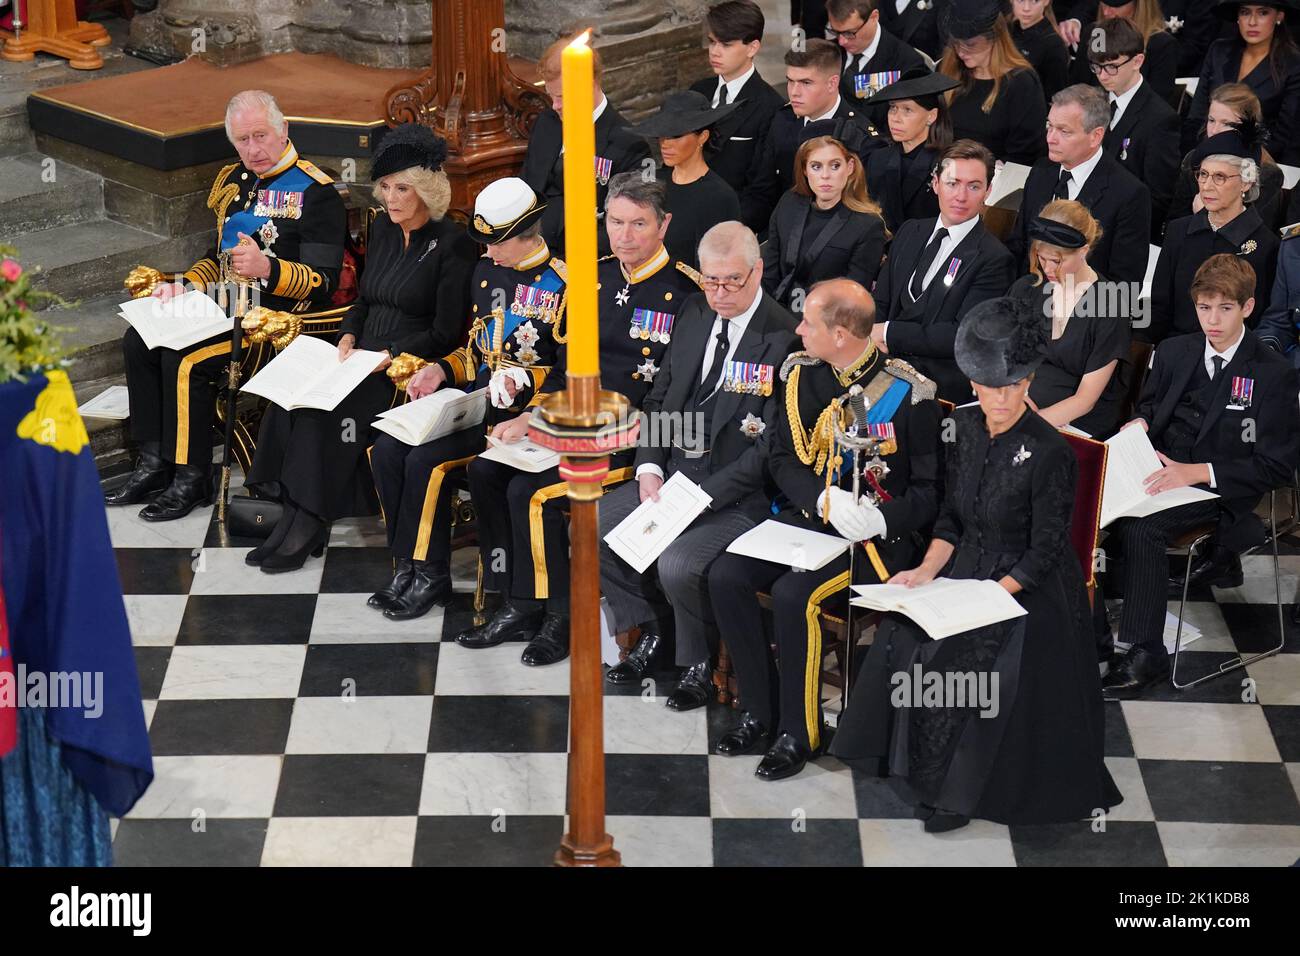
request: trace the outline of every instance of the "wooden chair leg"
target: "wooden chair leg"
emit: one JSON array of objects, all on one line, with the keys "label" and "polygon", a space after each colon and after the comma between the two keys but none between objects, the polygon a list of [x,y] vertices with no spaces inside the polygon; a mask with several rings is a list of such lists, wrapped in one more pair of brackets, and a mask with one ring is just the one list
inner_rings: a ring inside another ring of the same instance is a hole
[{"label": "wooden chair leg", "polygon": [[719,641],[718,662],[713,671],[712,678],[717,695],[718,702],[724,705],[733,704],[736,700],[732,685],[733,671],[731,660],[725,641]]}]

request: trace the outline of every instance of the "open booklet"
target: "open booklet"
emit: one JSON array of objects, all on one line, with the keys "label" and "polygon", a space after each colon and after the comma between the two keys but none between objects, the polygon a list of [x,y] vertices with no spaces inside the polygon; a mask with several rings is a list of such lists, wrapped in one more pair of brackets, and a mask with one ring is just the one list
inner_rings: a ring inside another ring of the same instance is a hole
[{"label": "open booklet", "polygon": [[505,442],[488,435],[487,440],[488,448],[478,457],[509,466],[517,470],[529,473],[538,473],[559,465],[561,457],[558,453],[525,439],[514,442]]},{"label": "open booklet", "polygon": [[254,375],[240,390],[267,398],[284,409],[313,408],[331,411],[378,367],[387,354],[377,351],[354,350],[345,361],[339,363],[337,347],[321,339],[307,335],[299,335],[267,365]]},{"label": "open booklet", "polygon": [[1122,517],[1142,517],[1185,504],[1217,498],[1217,493],[1191,486],[1168,490],[1156,495],[1146,494],[1144,480],[1162,467],[1146,431],[1137,425],[1123,429],[1105,442],[1108,448],[1101,513],[1101,528]]},{"label": "open booklet", "polygon": [[644,501],[603,538],[614,552],[639,573],[644,573],[660,555],[708,506],[712,498],[681,472],[676,472],[660,488],[658,501],[648,499]]},{"label": "open booklet", "polygon": [[1027,611],[996,581],[937,578],[926,584],[910,588],[902,585],[854,585],[852,591],[859,596],[852,599],[853,605],[877,610],[902,613],[914,621],[934,640],[1026,615]]},{"label": "open booklet", "polygon": [[217,303],[203,292],[191,290],[165,301],[151,296],[130,300],[119,305],[119,315],[133,327],[150,349],[161,347],[177,350],[185,348],[224,332],[233,333],[233,319],[227,316]]},{"label": "open booklet", "polygon": [[727,548],[728,552],[809,571],[819,570],[847,551],[850,542],[844,538],[769,519],[735,539]]},{"label": "open booklet", "polygon": [[409,445],[421,445],[446,435],[478,425],[483,421],[486,409],[486,389],[479,389],[469,393],[453,388],[444,388],[425,397],[396,406],[379,414],[371,426],[390,435]]}]

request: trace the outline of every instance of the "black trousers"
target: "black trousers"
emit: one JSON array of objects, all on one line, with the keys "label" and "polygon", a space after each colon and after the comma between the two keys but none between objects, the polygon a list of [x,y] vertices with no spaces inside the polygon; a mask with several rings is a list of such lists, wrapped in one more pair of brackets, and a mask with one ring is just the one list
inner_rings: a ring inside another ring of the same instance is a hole
[{"label": "black trousers", "polygon": [[[136,331],[130,327],[124,336],[122,345],[130,404],[130,434],[135,444],[158,443],[162,458],[176,463],[205,468],[211,465],[217,389],[227,374],[232,336],[226,332],[181,351],[163,348],[149,349]],[[263,346],[252,346],[257,352],[249,357],[256,363],[262,361]]]},{"label": "black trousers", "polygon": [[484,587],[518,598],[540,600],[555,596],[560,603],[566,602],[569,591],[568,535],[562,508],[566,487],[555,468],[536,473],[523,472],[497,462],[477,458],[468,466],[469,486],[478,516],[480,553],[484,570]]},{"label": "black trousers", "polygon": [[1152,650],[1163,649],[1163,633],[1167,602],[1169,567],[1166,551],[1171,541],[1195,527],[1215,520],[1219,514],[1219,505],[1214,501],[1200,501],[1165,510],[1143,518],[1126,518],[1117,522],[1120,540],[1121,577],[1123,581],[1124,597],[1119,632],[1119,640]]},{"label": "black trousers", "polygon": [[455,432],[419,446],[412,446],[381,432],[370,451],[370,462],[386,525],[389,546],[395,557],[427,561],[443,566],[450,563],[452,515],[450,505],[452,494],[448,475],[486,447],[485,430],[479,426]]}]

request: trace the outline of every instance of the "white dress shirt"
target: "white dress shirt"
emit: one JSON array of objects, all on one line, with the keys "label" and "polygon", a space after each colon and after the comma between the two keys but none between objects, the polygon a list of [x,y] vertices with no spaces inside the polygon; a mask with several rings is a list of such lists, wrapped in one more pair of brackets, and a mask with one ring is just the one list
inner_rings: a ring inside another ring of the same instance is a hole
[{"label": "white dress shirt", "polygon": [[875,35],[866,49],[855,57],[849,54],[844,70],[847,73],[857,73],[862,71],[865,66],[876,53],[880,43],[882,28],[877,24]]},{"label": "white dress shirt", "polygon": [[[922,289],[926,288],[953,251],[966,237],[980,219],[978,214],[964,222],[950,227],[944,225],[941,217],[937,218],[935,225],[922,248],[924,251],[940,228],[946,228],[948,233],[941,243],[939,250],[922,280]],[[887,333],[890,322],[883,322],[879,326],[883,340],[888,347]],[[908,275],[907,282],[910,290],[911,274]]]},{"label": "white dress shirt", "polygon": [[895,0],[895,8],[897,13],[901,15],[907,8],[912,0]]},{"label": "white dress shirt", "polygon": [[[1225,371],[1244,339],[1244,327],[1239,332],[1237,339],[1229,346],[1218,352],[1207,338],[1203,357],[1203,364],[1208,375],[1213,379],[1215,375],[1214,363],[1212,359],[1217,356],[1223,360],[1222,367]],[[1209,488],[1217,488],[1213,465],[1207,462],[1206,466],[1209,473]]]},{"label": "white dress shirt", "polygon": [[[1069,200],[1076,200],[1088,178],[1099,162],[1103,154],[1103,149],[1099,146],[1095,153],[1090,157],[1077,165],[1069,171],[1071,178],[1067,191]],[[1064,168],[1058,166],[1058,182],[1060,174],[1059,170]]]},{"label": "white dress shirt", "polygon": [[1143,78],[1139,73],[1136,83],[1126,92],[1117,96],[1113,93],[1108,94],[1109,102],[1117,104],[1109,126],[1110,129],[1114,129],[1120,121],[1127,107],[1142,84]]},{"label": "white dress shirt", "polygon": [[726,92],[725,100],[721,100],[721,104],[729,104],[733,102],[743,86],[755,72],[755,68],[751,63],[749,69],[739,77],[730,81],[724,81],[720,75],[718,86],[713,96],[712,104],[715,108],[720,105],[720,96],[725,86]]}]

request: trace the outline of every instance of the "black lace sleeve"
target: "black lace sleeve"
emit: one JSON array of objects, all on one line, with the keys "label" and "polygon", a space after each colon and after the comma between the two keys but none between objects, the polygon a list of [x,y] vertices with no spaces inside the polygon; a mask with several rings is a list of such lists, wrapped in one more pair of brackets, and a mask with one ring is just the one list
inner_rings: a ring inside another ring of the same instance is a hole
[{"label": "black lace sleeve", "polygon": [[955,418],[949,417],[940,421],[941,441],[946,459],[945,479],[942,501],[931,537],[957,545],[960,540],[963,524],[959,511],[962,490],[960,442],[956,438]]},{"label": "black lace sleeve", "polygon": [[1040,445],[1042,460],[1037,462],[1032,479],[1030,538],[1028,549],[1008,573],[1027,591],[1033,590],[1052,572],[1070,544],[1070,528],[1077,475],[1077,460],[1068,445],[1061,442]]}]

